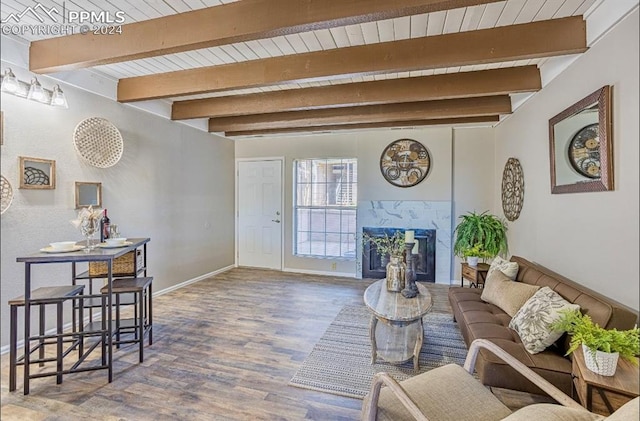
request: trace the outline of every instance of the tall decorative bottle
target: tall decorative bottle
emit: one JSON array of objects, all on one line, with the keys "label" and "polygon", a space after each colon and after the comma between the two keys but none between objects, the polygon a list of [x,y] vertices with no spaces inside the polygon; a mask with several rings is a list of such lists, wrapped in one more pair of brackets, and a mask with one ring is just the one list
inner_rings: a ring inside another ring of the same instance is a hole
[{"label": "tall decorative bottle", "polygon": [[110,234],[110,220],[107,215],[107,209],[104,209],[103,216],[101,219],[100,224],[100,243],[104,242],[104,240],[109,238]]}]

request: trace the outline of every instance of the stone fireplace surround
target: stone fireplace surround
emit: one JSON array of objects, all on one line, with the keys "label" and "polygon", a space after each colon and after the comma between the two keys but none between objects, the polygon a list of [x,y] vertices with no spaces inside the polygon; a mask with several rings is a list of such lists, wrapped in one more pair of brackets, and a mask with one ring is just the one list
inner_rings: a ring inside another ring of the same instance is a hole
[{"label": "stone fireplace surround", "polygon": [[[435,282],[449,285],[451,281],[452,245],[451,232],[452,228],[451,213],[451,201],[359,201],[357,209],[357,232],[361,239],[363,227],[394,228],[403,228],[407,230],[424,229],[436,229],[436,257]],[[357,241],[356,259],[356,275],[358,279],[362,277],[362,243]]]}]

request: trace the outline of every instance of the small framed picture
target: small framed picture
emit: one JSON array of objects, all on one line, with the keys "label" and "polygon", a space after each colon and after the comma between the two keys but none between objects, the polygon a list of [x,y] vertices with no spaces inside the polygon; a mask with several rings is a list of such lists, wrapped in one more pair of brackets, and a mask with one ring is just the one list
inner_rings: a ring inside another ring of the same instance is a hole
[{"label": "small framed picture", "polygon": [[20,163],[19,167],[20,189],[55,189],[56,174],[55,171],[55,161],[46,159],[23,157],[19,157]]}]

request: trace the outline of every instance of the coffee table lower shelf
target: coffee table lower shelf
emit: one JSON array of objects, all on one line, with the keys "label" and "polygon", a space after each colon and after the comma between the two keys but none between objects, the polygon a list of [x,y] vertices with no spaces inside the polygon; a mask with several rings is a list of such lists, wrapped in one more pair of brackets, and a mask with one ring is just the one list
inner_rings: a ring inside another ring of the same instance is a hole
[{"label": "coffee table lower shelf", "polygon": [[370,324],[370,334],[372,350],[372,356],[371,363],[374,364],[378,356],[387,362],[395,364],[403,363],[413,359],[413,364],[416,371],[419,369],[419,355],[424,339],[424,334],[422,318],[409,323],[393,323],[386,321],[379,323],[377,316],[372,316]]}]

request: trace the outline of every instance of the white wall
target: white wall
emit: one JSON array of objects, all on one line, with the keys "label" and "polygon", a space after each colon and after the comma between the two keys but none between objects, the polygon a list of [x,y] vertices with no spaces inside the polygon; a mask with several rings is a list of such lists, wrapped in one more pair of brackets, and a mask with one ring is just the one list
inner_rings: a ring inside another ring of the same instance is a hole
[{"label": "white wall", "polygon": [[[232,141],[190,128],[77,89],[62,85],[71,107],[67,109],[55,108],[5,94],[1,98],[1,107],[4,112],[4,143],[1,147],[1,172],[13,185],[14,197],[12,205],[1,217],[1,267],[0,278],[2,345],[8,344],[9,326],[9,307],[6,300],[24,293],[24,266],[16,262],[16,257],[30,254],[54,241],[83,239],[82,235],[69,222],[78,214],[74,207],[74,181],[102,182],[104,203],[112,222],[119,225],[124,236],[152,238],[149,244],[149,275],[154,277],[154,290],[158,291],[228,266],[233,264],[234,150]],[[109,169],[95,168],[83,162],[75,152],[72,140],[73,129],[81,120],[95,116],[107,118],[121,131],[124,139],[124,153],[120,162]],[[57,181],[55,190],[19,190],[18,155],[56,160]],[[70,264],[35,266],[33,288],[45,285],[62,285],[70,283]],[[28,79],[29,73],[11,66],[21,79]],[[48,89],[54,84],[43,76],[40,81]]]},{"label": "white wall", "polygon": [[[387,130],[334,134],[318,134],[248,139],[237,140],[235,149],[236,159],[285,156],[285,179],[284,183],[285,203],[284,215],[285,219],[284,261],[285,269],[355,274],[356,268],[354,261],[297,257],[292,255],[293,234],[291,225],[293,192],[292,186],[293,160],[299,158],[354,157],[358,159],[358,201],[379,200],[399,200],[462,201],[458,208],[466,211],[480,205],[483,209],[489,209],[493,202],[493,140],[491,128],[477,129],[460,129],[453,132],[451,128],[432,127],[423,129]],[[402,138],[411,138],[419,141],[428,148],[432,159],[431,171],[428,177],[415,187],[401,188],[392,185],[382,178],[379,167],[379,158],[385,147],[393,141]],[[455,169],[457,175],[456,194],[453,193],[452,174]],[[454,158],[452,137],[456,139],[456,158]],[[462,151],[458,151],[459,145],[466,145]],[[332,263],[336,263],[336,270],[332,269]]]},{"label": "white wall", "polygon": [[[488,211],[499,216],[503,216],[501,207],[494,209],[494,197],[496,184],[500,184],[501,168],[497,178],[494,169],[497,165],[495,161],[494,138],[493,128],[462,128],[454,130],[453,143],[453,159],[455,164],[453,168],[453,229],[459,223],[459,216],[471,211],[480,212]],[[453,268],[454,279],[459,281],[461,277],[461,259],[455,256]]]},{"label": "white wall", "polygon": [[[634,308],[639,309],[639,177],[638,164],[639,114],[639,40],[638,9],[578,59],[563,73],[495,129],[496,145],[496,172],[510,156],[521,160],[525,178],[525,194],[524,205],[520,219],[510,224],[509,237],[511,252],[537,262],[561,274]],[[550,180],[548,120],[566,108],[605,85],[613,85],[613,153],[615,191],[551,195]],[[495,208],[499,208],[499,186],[496,185]]]}]

